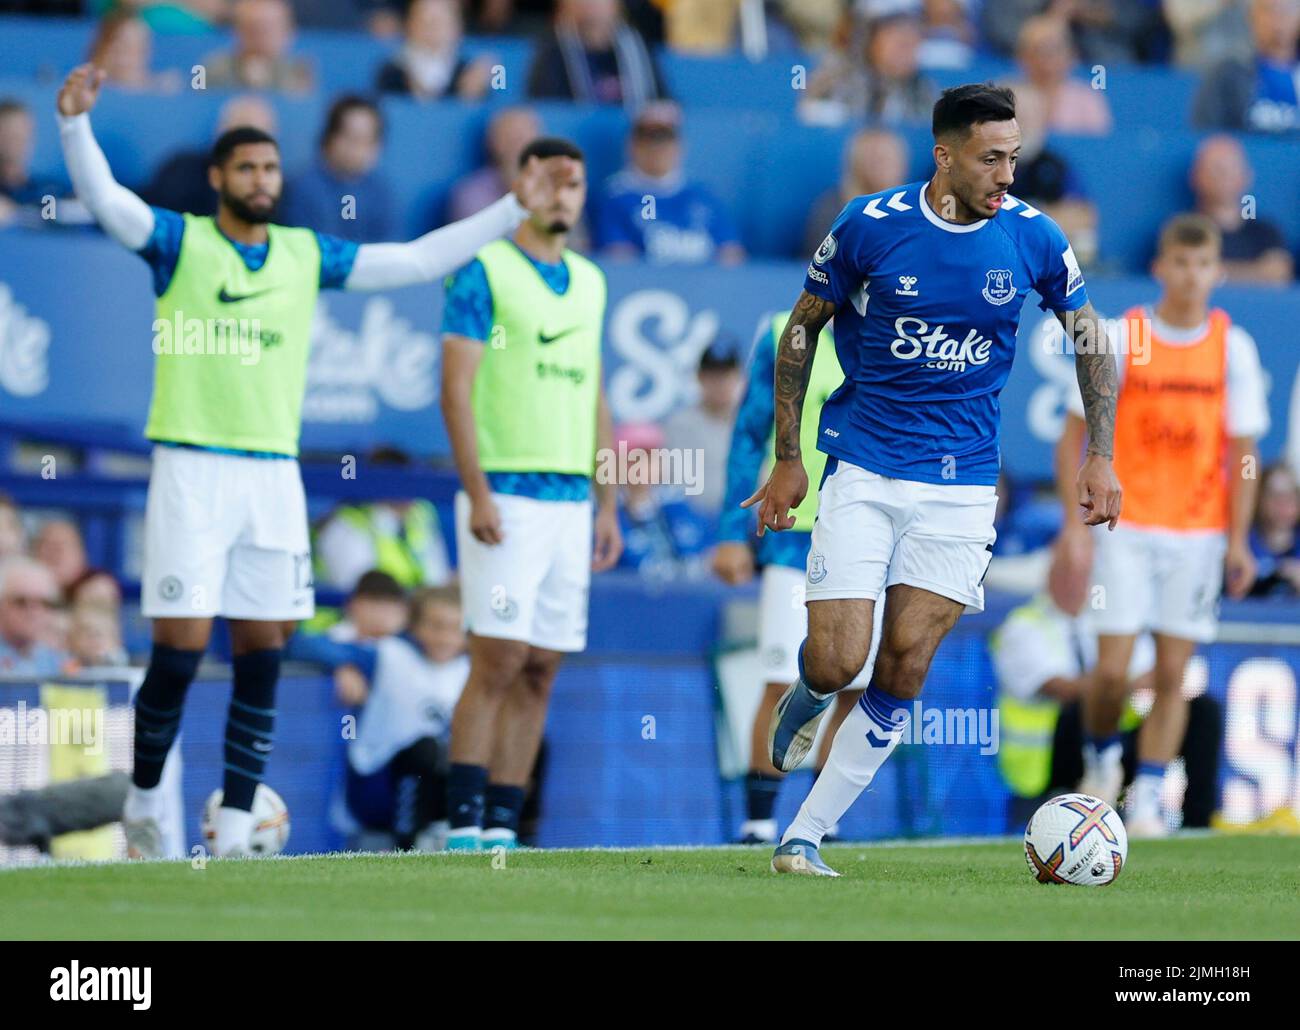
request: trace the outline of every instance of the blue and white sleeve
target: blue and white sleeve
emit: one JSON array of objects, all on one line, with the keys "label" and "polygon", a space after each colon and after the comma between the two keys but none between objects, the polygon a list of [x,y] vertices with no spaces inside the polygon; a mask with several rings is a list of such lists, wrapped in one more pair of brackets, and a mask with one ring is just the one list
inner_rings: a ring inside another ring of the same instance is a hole
[{"label": "blue and white sleeve", "polygon": [[868,277],[869,254],[868,219],[861,214],[862,198],[856,198],[848,203],[837,218],[808,265],[804,286],[805,291],[839,306],[859,289],[864,279]]},{"label": "blue and white sleeve", "polygon": [[1083,274],[1067,237],[1057,224],[1043,213],[1035,219],[1040,231],[1033,236],[1037,251],[1032,258],[1035,275],[1033,286],[1042,298],[1040,308],[1055,312],[1074,311],[1084,306],[1088,300]]},{"label": "blue and white sleeve", "polygon": [[773,430],[775,405],[774,398],[775,353],[770,329],[760,333],[755,344],[746,391],[737,414],[727,461],[726,487],[718,531],[719,541],[745,541],[754,533],[757,524],[754,509],[742,509],[739,504],[754,492]]}]

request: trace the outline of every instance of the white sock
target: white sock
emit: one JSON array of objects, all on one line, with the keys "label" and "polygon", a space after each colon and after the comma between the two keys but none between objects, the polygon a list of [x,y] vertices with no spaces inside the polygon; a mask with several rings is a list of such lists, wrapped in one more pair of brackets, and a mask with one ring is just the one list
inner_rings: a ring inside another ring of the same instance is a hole
[{"label": "white sock", "polygon": [[1123,747],[1122,742],[1115,742],[1099,751],[1093,743],[1085,743],[1083,753],[1086,774],[1090,775],[1099,773],[1104,777],[1114,775],[1114,771],[1120,768],[1122,763]]},{"label": "white sock", "polygon": [[236,853],[244,853],[248,851],[253,827],[253,817],[251,812],[233,808],[221,807],[218,811],[216,822],[216,838],[214,844],[214,852],[218,857]]},{"label": "white sock", "polygon": [[1161,799],[1163,791],[1164,773],[1144,770],[1139,772],[1133,781],[1128,808],[1131,817],[1143,819],[1163,819]]},{"label": "white sock", "polygon": [[161,821],[164,815],[165,801],[161,787],[141,788],[131,783],[126,796],[122,818],[133,822],[148,819]]},{"label": "white sock", "polygon": [[[820,845],[822,839],[838,822],[869,784],[902,737],[910,717],[899,701],[894,722],[887,721],[885,712],[877,708],[874,715],[869,715],[861,702],[854,706],[837,732],[827,761],[796,817],[782,837],[783,843],[796,838]],[[878,747],[869,743],[871,739],[881,742]],[[876,688],[869,688],[865,698]]]},{"label": "white sock", "polygon": [[740,827],[740,833],[742,837],[752,836],[761,841],[768,842],[774,841],[777,837],[778,827],[776,819],[765,819],[761,820],[745,820]]}]

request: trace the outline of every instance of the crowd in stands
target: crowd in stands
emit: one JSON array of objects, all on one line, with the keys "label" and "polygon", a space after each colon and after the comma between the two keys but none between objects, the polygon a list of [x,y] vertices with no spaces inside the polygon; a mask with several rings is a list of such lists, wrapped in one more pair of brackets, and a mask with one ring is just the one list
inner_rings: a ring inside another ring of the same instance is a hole
[{"label": "crowd in stands", "polygon": [[122,636],[122,589],[110,572],[89,565],[82,535],[76,523],[61,517],[48,517],[32,527],[12,499],[0,495],[0,675],[22,677],[73,674],[92,668],[124,665],[128,659]]},{"label": "crowd in stands", "polygon": [[[748,257],[735,224],[741,196],[719,198],[685,171],[682,134],[691,110],[672,103],[658,55],[750,53],[757,39],[766,53],[788,52],[808,61],[805,81],[792,89],[789,114],[806,122],[860,127],[846,147],[841,187],[813,205],[805,238],[791,238],[784,256],[805,257],[841,198],[904,180],[912,164],[898,130],[927,124],[938,89],[934,73],[967,67],[977,57],[1015,62],[1008,80],[1016,91],[1024,144],[1015,192],[1061,222],[1085,267],[1113,268],[1097,245],[1106,206],[1053,142],[1059,135],[1112,137],[1117,131],[1103,79],[1110,68],[1142,63],[1181,67],[1202,76],[1193,111],[1171,114],[1172,126],[1222,130],[1204,143],[1187,175],[1198,205],[1222,227],[1232,279],[1264,283],[1291,282],[1296,247],[1267,216],[1268,204],[1246,204],[1254,173],[1234,134],[1281,135],[1300,131],[1300,0],[1171,0],[1126,6],[1107,0],[658,0],[353,0],[332,5],[301,0],[219,0],[143,4],[130,0],[86,0],[81,13],[102,14],[88,56],[107,70],[111,88],[158,93],[186,89],[194,69],[154,68],[152,36],[204,28],[228,34],[199,64],[204,89],[234,92],[221,114],[219,130],[243,123],[276,132],[275,114],[265,97],[321,93],[313,59],[293,47],[298,27],[324,25],[380,36],[392,48],[373,72],[372,93],[331,97],[314,159],[305,167],[289,167],[280,218],[363,242],[391,238],[400,231],[383,162],[386,125],[376,99],[385,96],[478,103],[496,88],[493,58],[466,53],[465,38],[516,35],[533,40],[525,85],[508,93],[514,106],[494,111],[483,142],[485,165],[455,185],[440,217],[461,218],[503,194],[513,156],[546,128],[526,100],[567,100],[624,107],[630,117],[625,167],[604,183],[593,183],[587,219],[573,243],[602,257],[635,257],[661,264],[739,263]],[[68,193],[56,170],[31,168],[34,133],[44,130],[21,101],[0,99],[0,226],[51,224],[36,213],[45,198]],[[203,214],[212,210],[202,151],[183,151],[165,159],[142,192],[150,203]],[[66,11],[73,4],[0,3],[0,9]]]}]

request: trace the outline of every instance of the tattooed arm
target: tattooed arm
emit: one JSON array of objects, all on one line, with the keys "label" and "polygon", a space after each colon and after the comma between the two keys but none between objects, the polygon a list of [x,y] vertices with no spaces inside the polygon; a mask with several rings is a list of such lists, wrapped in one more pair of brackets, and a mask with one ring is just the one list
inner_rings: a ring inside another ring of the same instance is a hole
[{"label": "tattooed arm", "polygon": [[804,291],[800,296],[781,336],[775,367],[775,463],[767,481],[741,506],[748,507],[761,501],[759,516],[759,536],[767,529],[782,530],[792,528],[795,519],[788,512],[803,500],[808,490],[808,478],[803,465],[800,444],[802,411],[816,346],[822,329],[835,313],[836,304]]},{"label": "tattooed arm", "polygon": [[1076,372],[1083,404],[1088,433],[1087,452],[1076,479],[1078,504],[1085,510],[1084,521],[1087,525],[1107,524],[1113,530],[1121,513],[1122,490],[1112,467],[1118,383],[1116,366],[1104,325],[1090,301],[1077,310],[1069,312],[1058,311],[1057,316],[1071,341],[1076,357]]}]

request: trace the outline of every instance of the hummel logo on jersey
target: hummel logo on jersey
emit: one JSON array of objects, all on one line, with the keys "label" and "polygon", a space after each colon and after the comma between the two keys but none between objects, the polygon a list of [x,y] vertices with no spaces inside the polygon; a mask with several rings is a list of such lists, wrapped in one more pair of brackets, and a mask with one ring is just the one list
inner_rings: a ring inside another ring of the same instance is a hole
[{"label": "hummel logo on jersey", "polygon": [[244,294],[230,294],[224,286],[220,290],[218,296],[219,302],[224,304],[229,303],[235,303],[254,298],[270,292],[272,288],[268,288],[250,293]]},{"label": "hummel logo on jersey", "polygon": [[560,332],[549,335],[539,330],[538,335],[538,340],[539,344],[546,345],[550,344],[563,337],[577,330],[578,326],[572,326]]},{"label": "hummel logo on jersey", "polygon": [[993,341],[970,329],[962,340],[947,335],[945,325],[939,325],[932,330],[923,319],[908,316],[897,318],[895,322],[896,337],[891,344],[891,354],[902,360],[910,361],[925,356],[924,367],[952,371],[965,371],[968,365],[985,365],[989,360]]},{"label": "hummel logo on jersey", "polygon": [[909,276],[905,275],[898,277],[900,285],[895,291],[897,295],[910,296],[918,296],[919,292],[915,288],[918,278],[917,276]]},{"label": "hummel logo on jersey", "polygon": [[880,206],[883,202],[885,207],[900,212],[912,210],[912,205],[905,203],[902,199],[907,191],[898,191],[890,196],[887,201],[881,197],[874,198],[867,203],[861,212],[875,219],[881,219],[888,216],[889,210],[880,210]]}]

